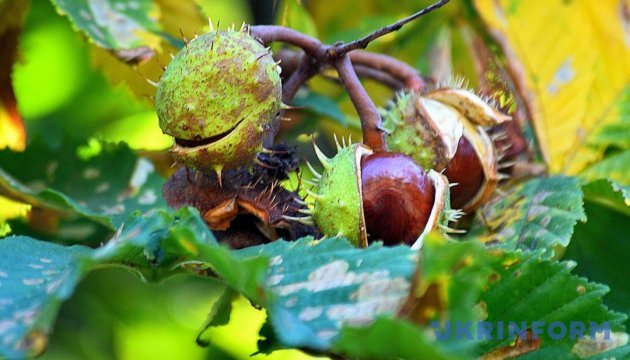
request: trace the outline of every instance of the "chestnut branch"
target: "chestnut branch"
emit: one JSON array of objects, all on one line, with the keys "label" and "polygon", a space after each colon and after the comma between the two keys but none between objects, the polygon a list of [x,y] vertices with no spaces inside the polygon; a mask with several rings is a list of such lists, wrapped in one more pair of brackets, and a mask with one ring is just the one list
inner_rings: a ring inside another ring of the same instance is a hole
[{"label": "chestnut branch", "polygon": [[[445,5],[450,0],[441,0],[407,17],[388,26],[381,28],[362,38],[346,44],[340,42],[333,45],[325,45],[319,40],[295,30],[280,26],[268,25],[252,26],[247,29],[251,35],[265,45],[278,41],[301,48],[304,53],[300,56],[292,55],[290,59],[300,63],[286,80],[283,87],[283,100],[285,104],[290,102],[302,84],[328,66],[336,69],[342,84],[348,93],[360,118],[363,132],[363,142],[375,151],[386,151],[385,133],[382,126],[381,119],[376,106],[365,90],[358,77],[357,71],[364,75],[378,80],[391,86],[398,86],[400,82],[404,87],[412,90],[421,91],[424,86],[424,82],[419,73],[411,66],[388,56],[370,53],[357,50],[366,48],[369,43],[382,36],[398,30],[408,23],[420,17]],[[277,120],[270,130],[270,137],[266,142],[272,142],[278,128]]]},{"label": "chestnut branch", "polygon": [[400,30],[404,25],[445,5],[450,0],[441,0],[415,13],[388,26],[382,28],[362,38],[346,44],[341,44],[334,47],[330,50],[335,52],[337,56],[341,56],[353,50],[360,49],[365,49],[370,43],[378,38],[390,33]]},{"label": "chestnut branch", "polygon": [[363,134],[363,142],[375,151],[387,151],[387,147],[385,139],[385,133],[382,128],[380,115],[377,108],[365,90],[352,66],[349,56],[345,55],[334,63],[343,85],[347,91],[360,117]]}]

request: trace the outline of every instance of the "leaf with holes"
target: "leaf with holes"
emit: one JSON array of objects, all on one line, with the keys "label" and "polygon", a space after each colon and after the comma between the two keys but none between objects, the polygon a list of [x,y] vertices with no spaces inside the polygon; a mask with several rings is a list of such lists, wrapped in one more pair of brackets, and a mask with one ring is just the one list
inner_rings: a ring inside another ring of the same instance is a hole
[{"label": "leaf with holes", "polygon": [[53,149],[40,142],[33,143],[23,153],[15,153],[8,150],[0,151],[0,192],[11,198],[35,206],[88,217],[113,229],[117,228],[130,213],[136,210],[146,211],[155,207],[166,206],[160,194],[163,180],[154,170],[152,163],[146,159],[137,157],[125,144],[101,143],[93,140],[88,147],[66,146],[60,149]]},{"label": "leaf with holes", "polygon": [[91,263],[86,260],[91,250],[80,246],[66,247],[21,236],[0,239],[0,358],[19,358],[40,354],[45,349],[47,335],[51,332],[53,323],[62,301],[70,297],[76,285],[85,273],[91,269]]},{"label": "leaf with holes", "polygon": [[148,61],[155,55],[155,50],[159,49],[161,38],[160,33],[161,29],[158,22],[159,12],[153,1],[147,0],[51,0],[56,7],[58,12],[67,16],[75,28],[85,34],[89,40],[98,46],[110,50],[118,58],[129,63],[140,63]]},{"label": "leaf with holes", "polygon": [[[518,249],[525,249],[529,250],[542,249],[552,250],[555,245],[567,246],[569,242],[576,222],[586,220],[582,203],[583,194],[577,178],[558,176],[546,178],[538,178],[509,188],[505,196],[497,197],[495,201],[486,204],[480,211],[476,228],[472,230],[470,234],[477,234],[482,242],[495,245],[507,250]],[[546,254],[551,256],[551,250]]]}]

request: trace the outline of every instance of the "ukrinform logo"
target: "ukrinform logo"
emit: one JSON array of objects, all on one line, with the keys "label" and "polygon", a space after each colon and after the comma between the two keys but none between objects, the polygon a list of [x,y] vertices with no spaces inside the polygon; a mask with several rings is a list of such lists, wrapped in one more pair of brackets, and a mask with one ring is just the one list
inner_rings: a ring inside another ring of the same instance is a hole
[{"label": "ukrinform logo", "polygon": [[446,322],[432,321],[429,326],[433,329],[435,335],[438,340],[468,339],[469,340],[500,340],[513,339],[517,336],[523,338],[527,337],[529,331],[533,339],[546,336],[553,340],[560,340],[568,338],[572,340],[582,339],[588,336],[590,338],[602,338],[609,341],[611,334],[609,322],[598,323],[596,322],[569,321],[568,323],[557,321],[550,322],[540,321],[529,322],[523,321],[519,322],[513,321],[506,322],[502,321],[493,322],[483,321],[474,322],[470,321],[462,322]]}]

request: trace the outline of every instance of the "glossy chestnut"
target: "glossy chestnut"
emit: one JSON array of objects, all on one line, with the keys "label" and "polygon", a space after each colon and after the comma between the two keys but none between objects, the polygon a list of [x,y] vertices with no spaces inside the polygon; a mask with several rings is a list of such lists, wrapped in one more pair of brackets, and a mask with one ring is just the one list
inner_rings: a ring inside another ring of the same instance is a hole
[{"label": "glossy chestnut", "polygon": [[448,164],[444,172],[450,183],[457,184],[450,189],[451,207],[460,209],[465,207],[475,196],[480,190],[484,181],[484,172],[482,164],[475,150],[470,142],[463,135],[459,141],[457,150],[454,156]]},{"label": "glossy chestnut", "polygon": [[361,178],[363,201],[363,207],[368,241],[381,240],[387,245],[393,245],[401,243],[412,245],[424,230],[428,222],[435,200],[435,188],[423,168],[408,156],[400,153],[388,152],[380,152],[363,157],[361,161]]}]

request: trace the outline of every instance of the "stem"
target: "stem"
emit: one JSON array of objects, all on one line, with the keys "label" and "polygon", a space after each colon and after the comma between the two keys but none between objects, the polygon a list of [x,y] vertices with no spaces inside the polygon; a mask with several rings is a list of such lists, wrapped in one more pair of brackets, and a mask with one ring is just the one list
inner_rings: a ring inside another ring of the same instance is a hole
[{"label": "stem", "polygon": [[450,0],[441,0],[417,12],[410,16],[396,22],[395,23],[377,30],[370,34],[362,38],[346,44],[341,44],[330,49],[334,52],[333,56],[336,57],[341,56],[355,49],[365,49],[369,43],[385,35],[398,30],[408,23],[445,5]]},{"label": "stem", "polygon": [[367,66],[371,68],[381,70],[389,74],[403,83],[406,89],[421,91],[424,87],[425,83],[417,70],[408,64],[386,55],[372,53],[361,50],[355,50],[348,54],[353,64],[359,64]]},{"label": "stem", "polygon": [[360,78],[369,78],[383,84],[387,86],[394,91],[399,90],[406,88],[403,82],[402,82],[397,78],[391,75],[390,73],[364,65],[358,64],[353,64],[354,69],[357,74]]},{"label": "stem", "polygon": [[370,147],[373,151],[380,152],[387,151],[387,147],[385,139],[385,134],[381,129],[381,118],[375,105],[365,90],[352,66],[349,56],[344,55],[334,63],[342,83],[349,95],[356,109],[361,121],[363,136],[363,143]]},{"label": "stem", "polygon": [[283,103],[288,105],[293,99],[293,98],[301,86],[313,76],[319,72],[319,66],[316,60],[309,56],[303,54],[301,57],[300,63],[297,68],[284,83],[283,88]]},{"label": "stem", "polygon": [[[360,50],[356,50],[348,54],[351,58],[355,71],[360,78],[369,78],[381,83],[389,87],[393,90],[408,89],[423,89],[424,82],[417,71],[412,67],[403,62],[385,55],[376,54]],[[296,71],[302,60],[303,53],[287,49],[278,51],[274,54],[274,58],[279,61],[285,81]],[[320,72],[324,66],[320,66]]]},{"label": "stem", "polygon": [[255,38],[261,41],[266,45],[270,43],[279,41],[299,47],[304,50],[305,53],[317,59],[322,59],[325,55],[325,47],[319,40],[292,29],[281,26],[269,25],[258,25],[250,27],[250,34]]},{"label": "stem", "polygon": [[[283,85],[282,93],[282,102],[287,105],[291,103],[295,95],[303,84],[309,80],[313,76],[319,72],[319,66],[316,60],[305,54],[296,55],[291,53],[292,60],[301,57],[300,63],[297,67],[286,80]],[[279,130],[280,124],[280,118],[276,118],[272,122],[266,138],[263,145],[268,148],[272,146],[275,138]],[[279,116],[282,117],[283,113]]]}]

